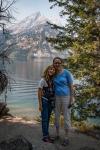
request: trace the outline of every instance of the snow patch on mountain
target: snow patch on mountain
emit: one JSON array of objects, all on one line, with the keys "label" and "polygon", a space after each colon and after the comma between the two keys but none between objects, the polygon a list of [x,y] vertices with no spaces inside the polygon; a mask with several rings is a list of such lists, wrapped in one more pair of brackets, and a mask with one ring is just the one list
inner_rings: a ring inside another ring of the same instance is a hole
[{"label": "snow patch on mountain", "polygon": [[62,26],[61,22],[53,17],[50,17],[49,19],[50,23],[57,24],[57,25]]}]

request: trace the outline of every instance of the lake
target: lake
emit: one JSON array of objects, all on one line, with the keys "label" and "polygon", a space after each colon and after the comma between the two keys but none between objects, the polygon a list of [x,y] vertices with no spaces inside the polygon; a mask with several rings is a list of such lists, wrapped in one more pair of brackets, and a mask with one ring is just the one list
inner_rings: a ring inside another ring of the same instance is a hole
[{"label": "lake", "polygon": [[[43,73],[43,72],[48,65],[52,64],[52,59],[33,59],[35,60],[27,61],[15,61],[11,64],[8,67],[7,65],[7,70],[9,70],[11,79],[11,93],[9,89],[7,92],[7,105],[10,109],[10,113],[15,117],[22,117],[26,116],[30,118],[30,119],[34,119],[35,117],[40,115],[40,113],[38,109],[38,100],[37,93],[39,80],[40,80]],[[0,101],[4,101],[4,95],[3,93],[0,97]]]},{"label": "lake", "polygon": [[[33,119],[40,115],[40,111],[38,109],[38,97],[37,93],[38,89],[38,84],[45,69],[48,65],[52,64],[52,59],[48,59],[44,58],[45,59],[41,58],[43,59],[35,59],[28,61],[15,61],[11,64],[9,65],[7,65],[7,70],[9,71],[11,79],[11,91],[9,90],[7,90],[7,105],[10,109],[9,113],[13,115],[15,117],[25,117],[25,116],[29,118],[29,119]],[[96,123],[100,122],[98,119],[89,119],[89,122],[92,123]],[[4,101],[4,92],[0,97],[0,101]],[[74,82],[76,82],[75,80]]]}]

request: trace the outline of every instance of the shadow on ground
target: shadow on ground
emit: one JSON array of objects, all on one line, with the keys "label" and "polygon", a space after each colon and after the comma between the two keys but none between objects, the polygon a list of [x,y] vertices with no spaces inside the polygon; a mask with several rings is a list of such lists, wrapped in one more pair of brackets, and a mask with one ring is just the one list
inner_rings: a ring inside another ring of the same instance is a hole
[{"label": "shadow on ground", "polygon": [[[42,150],[43,145],[44,146],[53,145],[50,143],[45,143],[42,141],[41,124],[35,121],[27,121],[22,118],[10,118],[6,119],[1,119],[0,122],[0,143],[3,140],[8,140],[17,136],[17,135],[21,135],[27,139],[32,145],[33,146],[33,150]],[[98,140],[85,134],[79,133],[74,132],[70,131],[69,136],[69,144],[65,147],[61,145],[62,141],[64,137],[64,129],[61,128],[60,136],[59,140],[56,141],[53,146],[54,147],[58,150],[87,150],[86,148],[90,149],[91,150],[99,150],[100,148],[100,140]],[[50,125],[50,134],[51,136],[55,134],[55,129],[54,125]],[[49,150],[49,148],[44,149],[47,150]],[[86,149],[81,149],[84,148]]]}]

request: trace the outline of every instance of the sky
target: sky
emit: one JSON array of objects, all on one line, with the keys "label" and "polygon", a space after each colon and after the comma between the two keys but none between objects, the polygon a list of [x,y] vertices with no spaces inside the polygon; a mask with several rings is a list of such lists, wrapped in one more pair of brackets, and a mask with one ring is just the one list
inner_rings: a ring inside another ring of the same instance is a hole
[{"label": "sky", "polygon": [[56,19],[58,19],[64,26],[65,22],[65,18],[61,18],[59,15],[60,10],[61,12],[61,8],[57,7],[59,6],[52,8],[54,9],[50,9],[50,6],[54,5],[52,4],[54,3],[50,3],[49,0],[20,0],[20,1],[16,3],[13,5],[18,13],[13,13],[13,15],[17,20],[17,22],[16,23],[20,21],[21,20],[22,20],[31,14],[34,14],[36,12],[40,12],[41,14],[42,15],[43,15],[48,18],[53,17]]}]

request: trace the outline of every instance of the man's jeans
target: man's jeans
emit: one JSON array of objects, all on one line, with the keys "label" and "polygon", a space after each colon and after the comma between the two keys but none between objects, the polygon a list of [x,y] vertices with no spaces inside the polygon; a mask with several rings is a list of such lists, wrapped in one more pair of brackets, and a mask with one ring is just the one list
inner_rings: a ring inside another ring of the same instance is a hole
[{"label": "man's jeans", "polygon": [[41,113],[42,121],[42,128],[43,136],[48,136],[49,134],[48,127],[49,129],[49,122],[52,109],[51,106],[51,102],[42,98],[42,102],[43,110]]}]

